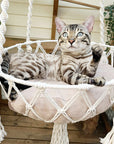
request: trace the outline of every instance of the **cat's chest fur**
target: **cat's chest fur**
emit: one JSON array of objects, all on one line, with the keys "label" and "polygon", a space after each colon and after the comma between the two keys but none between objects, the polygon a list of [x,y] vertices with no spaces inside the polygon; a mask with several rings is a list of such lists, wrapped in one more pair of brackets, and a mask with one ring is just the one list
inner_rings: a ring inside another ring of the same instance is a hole
[{"label": "cat's chest fur", "polygon": [[60,74],[60,70],[61,60],[61,56],[60,55],[56,55],[46,54],[45,56],[46,62],[47,72],[46,70],[47,78],[47,79],[60,80],[61,79],[60,76],[61,78]]},{"label": "cat's chest fur", "polygon": [[85,72],[84,71],[90,61],[91,61],[92,57],[90,54],[89,56],[82,58],[76,58],[72,56],[68,55],[63,55],[62,58],[61,62],[62,61],[61,63],[62,67],[63,70],[65,68],[66,70],[66,67],[73,69],[73,71],[77,72],[75,73],[85,74]]}]

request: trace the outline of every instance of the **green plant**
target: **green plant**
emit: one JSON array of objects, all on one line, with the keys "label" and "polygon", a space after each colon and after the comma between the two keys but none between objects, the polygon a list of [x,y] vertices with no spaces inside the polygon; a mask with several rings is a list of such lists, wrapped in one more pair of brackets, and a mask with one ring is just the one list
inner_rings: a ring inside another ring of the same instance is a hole
[{"label": "green plant", "polygon": [[105,18],[105,22],[106,26],[107,30],[106,28],[107,36],[107,42],[106,43],[110,45],[114,45],[114,4],[113,4],[109,6],[106,6],[105,9],[104,14]]}]

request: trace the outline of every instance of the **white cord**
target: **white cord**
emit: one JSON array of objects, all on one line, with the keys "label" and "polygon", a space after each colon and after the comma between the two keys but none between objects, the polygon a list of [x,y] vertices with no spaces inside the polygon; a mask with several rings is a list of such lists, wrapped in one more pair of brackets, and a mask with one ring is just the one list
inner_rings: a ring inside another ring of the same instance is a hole
[{"label": "white cord", "polygon": [[103,44],[105,44],[104,37],[104,0],[100,0],[100,42]]},{"label": "white cord", "polygon": [[[30,41],[30,36],[31,26],[31,22],[32,12],[32,8],[33,0],[29,0],[28,14],[27,27],[27,31],[26,40],[27,42]],[[32,52],[32,47],[29,45],[27,45],[27,52]]]},{"label": "white cord", "polygon": [[9,1],[7,0],[3,0],[1,4],[1,9],[2,11],[0,15],[0,24],[1,22],[0,27],[0,65],[2,62],[2,55],[4,51],[2,50],[4,50],[3,45],[5,42],[5,36],[4,35],[6,31],[6,24],[5,24],[8,17],[7,10],[9,6]]}]

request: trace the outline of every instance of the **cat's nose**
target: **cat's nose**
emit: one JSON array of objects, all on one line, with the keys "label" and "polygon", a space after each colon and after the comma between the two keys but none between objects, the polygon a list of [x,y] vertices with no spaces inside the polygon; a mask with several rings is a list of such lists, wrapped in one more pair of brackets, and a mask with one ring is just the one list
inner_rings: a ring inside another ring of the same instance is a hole
[{"label": "cat's nose", "polygon": [[68,41],[70,42],[68,43],[72,44],[76,41],[72,39]]}]

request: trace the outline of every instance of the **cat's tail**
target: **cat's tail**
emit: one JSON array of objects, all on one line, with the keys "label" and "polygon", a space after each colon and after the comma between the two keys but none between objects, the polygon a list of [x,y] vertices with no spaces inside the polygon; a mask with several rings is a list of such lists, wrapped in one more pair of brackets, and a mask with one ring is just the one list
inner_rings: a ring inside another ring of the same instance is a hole
[{"label": "cat's tail", "polygon": [[[9,73],[10,63],[10,57],[7,51],[3,56],[3,61],[1,65],[1,68],[2,72],[6,73],[7,75]],[[0,81],[4,88],[7,93],[8,91],[9,85],[7,80],[5,78],[1,77],[0,76]],[[19,90],[23,90],[28,88],[31,87],[26,85],[15,83],[17,87]],[[16,94],[17,94],[15,90],[14,89],[13,87],[11,91],[10,98],[11,100],[15,100],[16,98]]]},{"label": "cat's tail", "polygon": [[4,73],[8,74],[10,62],[10,57],[7,51],[3,56],[3,61],[1,65],[2,72],[4,72]]},{"label": "cat's tail", "polygon": [[[5,72],[3,73],[8,74],[10,63],[10,57],[7,51],[3,56],[3,61],[1,65],[1,68],[2,72]],[[6,90],[7,93],[8,89],[8,83],[6,79],[2,77],[0,77],[0,81],[2,85],[3,85],[5,90]]]}]

